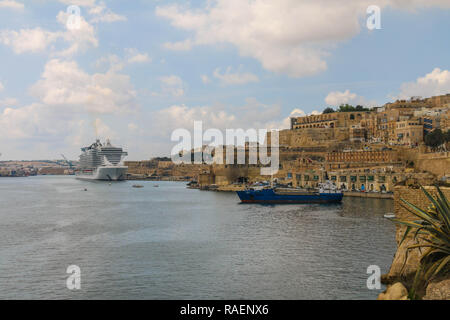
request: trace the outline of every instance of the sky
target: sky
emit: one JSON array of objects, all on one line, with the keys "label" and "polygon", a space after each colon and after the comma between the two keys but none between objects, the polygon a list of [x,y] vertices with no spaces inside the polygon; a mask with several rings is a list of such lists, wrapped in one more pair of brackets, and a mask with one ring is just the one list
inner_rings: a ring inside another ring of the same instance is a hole
[{"label": "sky", "polygon": [[[114,145],[123,146],[129,153],[128,160],[142,160],[157,156],[168,156],[176,143],[170,139],[174,130],[181,128],[192,130],[194,121],[203,121],[203,129],[281,129],[289,127],[289,117],[320,113],[327,107],[334,107],[344,103],[378,106],[388,102],[413,96],[425,97],[450,93],[450,0],[214,0],[192,1],[148,0],[123,1],[119,0],[0,0],[0,160],[60,159],[62,154],[71,159],[78,159],[81,147],[91,144],[97,138],[110,139]],[[367,13],[367,8],[374,5],[380,8],[380,29],[367,28],[367,20],[372,21],[373,11]]]}]

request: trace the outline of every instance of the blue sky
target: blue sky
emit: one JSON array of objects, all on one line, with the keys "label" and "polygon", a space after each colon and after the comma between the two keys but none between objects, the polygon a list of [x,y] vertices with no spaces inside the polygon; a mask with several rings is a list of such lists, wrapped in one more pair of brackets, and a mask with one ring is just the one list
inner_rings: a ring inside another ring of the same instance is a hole
[{"label": "blue sky", "polygon": [[[168,154],[175,143],[170,141],[171,132],[178,128],[192,129],[193,121],[202,120],[207,128],[285,128],[289,116],[320,112],[326,107],[344,103],[380,105],[399,97],[428,96],[450,92],[450,62],[449,57],[450,1],[421,1],[386,0],[380,1],[348,0],[343,7],[340,1],[260,0],[169,1],[145,0],[134,1],[62,0],[0,0],[0,159],[28,159],[59,158],[61,153],[73,159],[77,158],[80,147],[89,144],[96,137],[112,139],[113,143],[123,145],[130,153],[129,159],[147,159],[153,156]],[[369,31],[366,26],[366,7],[374,4],[381,8],[381,29]],[[73,3],[81,8],[81,26],[76,31],[68,30],[66,9]]]}]

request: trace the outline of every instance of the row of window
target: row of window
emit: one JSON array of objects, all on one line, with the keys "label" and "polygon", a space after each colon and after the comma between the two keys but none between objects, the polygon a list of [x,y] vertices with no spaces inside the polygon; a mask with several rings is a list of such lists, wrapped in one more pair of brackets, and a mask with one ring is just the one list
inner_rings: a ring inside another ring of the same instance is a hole
[{"label": "row of window", "polygon": [[[309,176],[311,175],[306,175],[296,174],[296,179],[297,181],[301,181],[303,177],[303,181],[317,181],[321,178],[320,177],[316,175]],[[360,182],[364,182],[368,181],[371,182],[375,181],[375,176],[359,176],[359,180]],[[347,176],[339,176],[339,182],[347,182]],[[378,182],[384,182],[386,181],[386,177],[384,176],[379,176],[378,178]],[[358,180],[358,176],[350,176],[350,180],[351,182],[355,182]],[[338,176],[333,175],[330,178],[331,181],[336,181],[338,180]],[[288,173],[287,175],[288,179],[292,179],[292,173]],[[393,177],[393,182],[397,181],[397,177]]]}]

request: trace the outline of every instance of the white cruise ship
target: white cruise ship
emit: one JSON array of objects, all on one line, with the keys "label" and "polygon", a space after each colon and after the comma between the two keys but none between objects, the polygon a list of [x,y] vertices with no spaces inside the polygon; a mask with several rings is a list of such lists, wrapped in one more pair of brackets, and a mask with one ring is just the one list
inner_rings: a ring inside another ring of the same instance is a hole
[{"label": "white cruise ship", "polygon": [[118,181],[126,180],[127,170],[129,168],[123,165],[123,160],[128,154],[121,148],[112,146],[108,139],[104,145],[98,140],[90,146],[81,149],[82,153],[80,156],[80,162],[76,172],[76,177],[79,179],[95,180]]}]

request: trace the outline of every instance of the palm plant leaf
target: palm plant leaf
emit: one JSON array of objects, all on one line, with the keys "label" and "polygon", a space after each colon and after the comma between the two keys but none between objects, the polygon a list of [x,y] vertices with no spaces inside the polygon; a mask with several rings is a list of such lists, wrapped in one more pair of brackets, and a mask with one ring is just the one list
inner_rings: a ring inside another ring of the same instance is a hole
[{"label": "palm plant leaf", "polygon": [[[405,256],[405,261],[402,267],[401,274],[403,272],[411,250],[418,249],[421,254],[420,264],[416,272],[413,286],[411,290],[410,295],[415,298],[418,284],[422,282],[427,283],[433,278],[443,272],[447,272],[450,265],[450,205],[448,200],[440,188],[436,185],[437,194],[435,199],[425,188],[421,187],[422,191],[430,201],[431,204],[426,211],[413,204],[403,199],[401,205],[420,220],[408,221],[393,219],[394,223],[406,226],[406,230],[400,242],[400,246],[414,228],[414,232],[413,238],[417,243],[407,246]],[[423,254],[420,249],[426,249]]]}]

